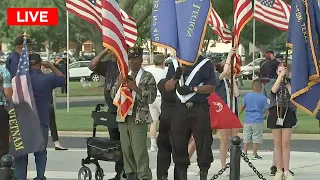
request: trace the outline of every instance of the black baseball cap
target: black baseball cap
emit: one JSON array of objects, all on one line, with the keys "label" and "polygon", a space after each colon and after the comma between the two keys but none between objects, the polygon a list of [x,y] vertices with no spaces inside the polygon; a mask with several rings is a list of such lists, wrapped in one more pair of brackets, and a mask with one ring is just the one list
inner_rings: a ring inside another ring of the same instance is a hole
[{"label": "black baseball cap", "polygon": [[[18,45],[23,45],[24,40],[24,36],[22,35],[20,36],[18,36],[15,41],[15,45],[17,46]],[[32,42],[30,38],[28,36],[27,39],[27,44],[29,45],[33,45],[37,43]]]},{"label": "black baseball cap", "polygon": [[129,58],[142,57],[143,53],[143,49],[139,47],[132,47],[134,48],[130,48],[128,51],[128,56]]},{"label": "black baseball cap", "polygon": [[39,54],[33,53],[35,54],[30,54],[29,57],[29,61],[35,61],[37,63],[41,63],[42,61],[41,56]]}]

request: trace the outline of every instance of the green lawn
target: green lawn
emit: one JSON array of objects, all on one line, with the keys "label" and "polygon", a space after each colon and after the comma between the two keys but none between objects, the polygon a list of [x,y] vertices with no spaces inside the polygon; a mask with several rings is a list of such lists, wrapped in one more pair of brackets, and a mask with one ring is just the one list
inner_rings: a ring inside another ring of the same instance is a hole
[{"label": "green lawn", "polygon": [[[81,84],[80,81],[71,81],[70,84],[70,97],[81,96],[103,96],[103,87],[100,86],[100,82],[91,82],[91,87],[84,89]],[[239,89],[243,90],[251,90],[251,82],[253,81],[248,80],[244,80],[244,85]],[[65,94],[61,94],[60,92],[60,88],[57,88],[56,91],[57,97],[64,97],[67,95]]]},{"label": "green lawn", "polygon": [[[57,120],[57,125],[59,130],[62,131],[92,131],[92,124],[91,111],[95,108],[93,107],[79,107],[75,108],[70,108],[70,112],[68,114],[65,109],[61,110],[57,110],[56,114]],[[297,128],[295,129],[295,133],[303,133],[312,134],[319,133],[318,120],[300,111],[298,113],[298,120],[299,120]],[[244,117],[244,113],[240,118],[243,123]],[[270,132],[270,130],[266,128],[265,127],[265,132]],[[105,130],[105,128],[99,128],[99,130]]]},{"label": "green lawn", "polygon": [[[89,87],[86,89],[83,88],[80,82],[81,81],[72,81],[69,86],[70,90],[70,97],[75,96],[103,96],[103,87],[100,86],[100,82],[89,82],[91,83],[91,87]],[[57,88],[56,91],[57,97],[64,97],[67,95],[65,94],[61,94],[60,88]]]}]

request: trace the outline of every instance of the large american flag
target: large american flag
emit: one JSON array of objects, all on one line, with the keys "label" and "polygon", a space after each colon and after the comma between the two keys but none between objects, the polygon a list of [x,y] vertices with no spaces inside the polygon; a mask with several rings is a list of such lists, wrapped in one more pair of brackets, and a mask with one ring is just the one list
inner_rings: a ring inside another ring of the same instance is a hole
[{"label": "large american flag", "polygon": [[255,8],[254,17],[255,19],[272,26],[282,31],[288,31],[288,27],[289,23],[291,6],[281,0],[257,0],[255,4]]},{"label": "large american flag", "polygon": [[209,20],[208,23],[211,28],[212,28],[213,32],[221,38],[222,42],[227,43],[232,41],[232,34],[231,30],[230,30],[225,22],[223,22],[223,21],[215,10],[212,8],[210,12]]},{"label": "large american flag", "polygon": [[[253,15],[253,10],[251,0],[234,0],[234,41],[234,47],[237,49],[239,49],[238,48],[240,44],[240,36],[241,32],[245,25],[249,22]],[[235,67],[235,74],[240,74],[241,70],[241,60],[237,50],[236,58],[236,60],[234,65]]]},{"label": "large american flag", "polygon": [[24,102],[28,103],[33,110],[36,108],[32,89],[30,76],[29,73],[29,58],[28,51],[26,43],[26,39],[23,44],[23,47],[21,55],[19,61],[17,69],[16,76],[13,78],[12,83],[13,92],[12,101],[16,104],[20,104],[18,103]]},{"label": "large american flag", "polygon": [[[66,7],[68,11],[95,25],[102,31],[102,5],[101,0],[66,0]],[[127,44],[131,47],[133,47],[137,39],[137,32],[136,23],[133,17],[129,16],[125,11],[121,10],[121,15],[123,26],[124,27],[126,44]],[[104,0],[107,1],[109,0]]]},{"label": "large american flag", "polygon": [[[125,27],[123,20],[121,17],[121,10],[117,1],[115,0],[105,0],[102,4],[102,24],[103,44],[104,46],[114,52],[117,57],[118,61],[118,66],[120,70],[122,78],[126,78],[128,74],[128,58],[127,47],[125,39],[126,36]],[[131,91],[125,86],[121,85],[117,92],[113,102],[118,108],[118,114],[123,121],[125,118],[133,107],[133,100]]]}]

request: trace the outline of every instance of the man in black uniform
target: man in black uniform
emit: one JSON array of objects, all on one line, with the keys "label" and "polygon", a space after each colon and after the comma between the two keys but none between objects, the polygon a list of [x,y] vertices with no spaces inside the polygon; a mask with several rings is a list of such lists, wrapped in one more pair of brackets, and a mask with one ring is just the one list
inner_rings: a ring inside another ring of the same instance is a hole
[{"label": "man in black uniform", "polygon": [[[164,79],[160,80],[157,86],[159,91],[160,91],[162,99],[161,100],[161,113],[159,118],[160,122],[159,127],[159,132],[157,140],[158,151],[157,158],[157,179],[160,180],[168,180],[168,170],[170,166],[171,162],[172,146],[170,142],[170,137],[169,133],[171,128],[172,117],[174,113],[174,109],[176,101],[175,93],[174,91],[166,92],[165,89],[165,83],[166,83],[168,79]],[[181,69],[179,69],[176,73],[178,77],[181,77],[182,73]],[[173,66],[172,64],[169,66]],[[173,179],[177,179],[176,177]]]},{"label": "man in black uniform", "polygon": [[212,136],[212,132],[210,124],[208,103],[207,98],[215,89],[215,78],[214,69],[210,60],[200,56],[197,62],[192,66],[182,66],[183,71],[182,76],[185,81],[183,82],[179,81],[180,77],[178,62],[173,61],[174,66],[170,66],[166,78],[171,79],[166,82],[165,87],[166,91],[173,91],[176,87],[177,91],[176,93],[177,101],[174,110],[173,120],[171,124],[171,137],[173,149],[173,159],[176,167],[179,180],[187,180],[187,169],[190,164],[188,152],[188,143],[192,133],[194,140],[195,138],[198,165],[200,169],[200,180],[207,180],[208,171],[213,161],[213,157],[211,147],[213,139]]},{"label": "man in black uniform", "polygon": [[277,72],[277,66],[278,66],[280,62],[275,58],[274,53],[272,50],[270,50],[265,53],[265,60],[262,60],[259,65],[260,65],[260,76],[264,84],[268,83],[270,79],[275,79],[277,75],[276,70]]},{"label": "man in black uniform", "polygon": [[[108,112],[109,112],[116,115],[117,113],[117,109],[115,105],[113,104],[113,100],[110,94],[111,89],[112,87],[115,83],[118,76],[119,72],[117,64],[117,60],[115,54],[110,51],[111,50],[105,49],[97,56],[92,59],[89,65],[89,69],[99,74],[100,75],[105,77],[104,92],[105,100],[108,107]],[[121,180],[120,175],[124,168],[123,161],[120,161],[115,164],[116,177],[109,180]],[[118,128],[108,128],[109,133],[111,141],[112,140],[120,140],[120,133]],[[104,61],[103,61],[104,57],[105,58],[110,60]]]}]

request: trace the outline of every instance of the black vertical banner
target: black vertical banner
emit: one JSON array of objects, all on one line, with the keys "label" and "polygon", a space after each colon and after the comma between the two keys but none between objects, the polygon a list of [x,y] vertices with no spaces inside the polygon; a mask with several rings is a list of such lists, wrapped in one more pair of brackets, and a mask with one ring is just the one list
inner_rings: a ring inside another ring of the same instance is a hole
[{"label": "black vertical banner", "polygon": [[9,119],[9,135],[10,133],[9,142],[9,152],[12,156],[16,157],[27,154],[44,150],[46,148],[44,142],[43,136],[39,119],[35,107],[33,110],[27,102],[20,102],[19,104],[15,104],[11,101],[8,109]]}]

